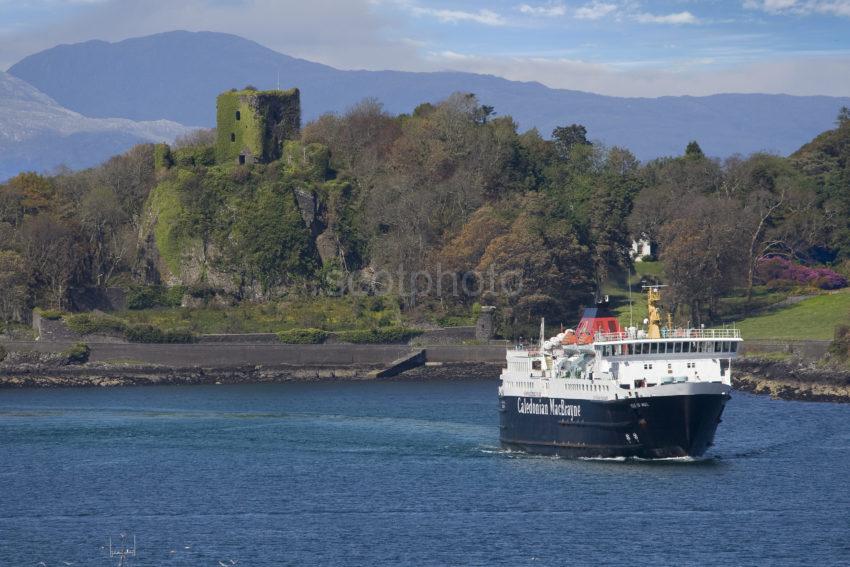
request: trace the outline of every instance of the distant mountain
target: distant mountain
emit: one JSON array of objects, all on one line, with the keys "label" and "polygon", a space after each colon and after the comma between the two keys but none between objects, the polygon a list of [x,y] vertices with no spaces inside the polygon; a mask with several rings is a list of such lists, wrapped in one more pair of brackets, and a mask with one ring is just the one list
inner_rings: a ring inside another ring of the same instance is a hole
[{"label": "distant mountain", "polygon": [[708,155],[721,156],[765,150],[786,155],[832,125],[841,105],[850,105],[850,98],[747,94],[728,94],[703,97],[622,98],[548,88],[538,83],[517,82],[487,75],[453,72],[419,73],[388,71],[345,71],[280,54],[251,41],[230,34],[176,31],[111,43],[96,41],[58,46],[25,58],[8,71],[36,86],[67,107],[90,116],[120,116],[137,120],[169,119],[185,124],[214,125],[214,97],[223,90],[252,84],[260,88],[274,88],[279,75],[281,87],[300,87],[305,120],[327,111],[341,111],[365,97],[376,97],[392,112],[410,112],[419,102],[439,100],[456,91],[473,92],[500,114],[512,115],[524,130],[536,125],[546,137],[556,125],[579,123],[586,125],[591,139],[628,147],[641,159],[681,154],[688,141],[696,139]]},{"label": "distant mountain", "polygon": [[24,170],[46,171],[61,165],[78,168],[94,165],[139,143],[153,141],[171,141],[177,136],[187,132],[189,128],[170,121],[136,122],[123,118],[113,119],[89,118],[61,106],[55,101],[29,84],[6,73],[0,72],[0,182]]}]

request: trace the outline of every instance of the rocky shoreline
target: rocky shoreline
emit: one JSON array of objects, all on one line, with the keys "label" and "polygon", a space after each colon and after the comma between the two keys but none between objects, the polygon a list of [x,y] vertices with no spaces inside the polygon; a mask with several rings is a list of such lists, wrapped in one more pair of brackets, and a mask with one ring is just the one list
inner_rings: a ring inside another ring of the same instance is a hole
[{"label": "rocky shoreline", "polygon": [[738,390],[770,396],[777,399],[820,402],[850,403],[850,371],[821,365],[801,359],[775,360],[753,357],[737,360],[733,377],[733,387]]},{"label": "rocky shoreline", "polygon": [[369,375],[382,367],[373,365],[325,366],[310,367],[287,365],[261,366],[241,366],[221,368],[193,367],[170,367],[151,365],[90,363],[79,365],[66,365],[28,364],[0,367],[0,388],[118,387],[123,386],[272,383],[295,382],[390,380],[450,380],[473,379],[494,380],[498,378],[500,368],[493,364],[469,363],[449,363],[419,367],[405,372],[394,378],[376,378]]},{"label": "rocky shoreline", "polygon": [[[502,362],[452,362],[430,363],[407,370],[392,378],[377,378],[375,372],[387,367],[387,363],[346,363],[326,361],[321,364],[235,364],[231,365],[155,364],[138,361],[99,361],[79,363],[69,359],[67,352],[46,352],[24,351],[10,353],[0,365],[0,388],[105,387],[156,385],[231,384],[332,381],[394,380],[453,380],[470,379],[497,380],[502,368]],[[733,386],[738,390],[789,400],[850,403],[850,371],[797,357],[778,359],[767,356],[749,356],[738,359],[733,374]]]}]

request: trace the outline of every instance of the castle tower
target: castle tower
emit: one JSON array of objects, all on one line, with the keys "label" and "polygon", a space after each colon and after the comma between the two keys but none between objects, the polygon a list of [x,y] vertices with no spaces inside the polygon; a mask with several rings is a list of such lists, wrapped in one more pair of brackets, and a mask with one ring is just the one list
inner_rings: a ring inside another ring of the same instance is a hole
[{"label": "castle tower", "polygon": [[298,138],[300,130],[300,94],[298,89],[260,91],[248,89],[240,91],[230,90],[217,96],[217,129],[216,158],[219,163],[231,163],[248,164],[257,162],[266,163],[281,158],[283,140]]}]

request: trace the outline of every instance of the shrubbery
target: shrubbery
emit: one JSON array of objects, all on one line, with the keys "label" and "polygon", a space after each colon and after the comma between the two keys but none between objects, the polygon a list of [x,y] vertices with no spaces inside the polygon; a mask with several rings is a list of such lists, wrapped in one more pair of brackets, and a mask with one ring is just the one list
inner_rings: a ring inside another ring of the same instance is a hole
[{"label": "shrubbery", "polygon": [[182,344],[195,342],[196,338],[190,331],[184,330],[164,330],[151,325],[139,325],[128,327],[125,332],[126,339],[131,342],[142,343],[155,343]]},{"label": "shrubbery", "polygon": [[842,288],[847,286],[847,279],[843,276],[828,268],[811,268],[780,257],[772,257],[760,261],[758,267],[759,278],[772,288],[783,287],[792,287],[796,285],[804,285],[826,290]]},{"label": "shrubbery", "polygon": [[1,345],[0,346],[0,362],[3,362],[8,354],[5,348]]},{"label": "shrubbery", "polygon": [[172,330],[166,330],[150,325],[131,325],[120,318],[104,314],[83,313],[67,316],[66,321],[69,329],[81,335],[99,334],[118,335],[122,336],[131,342],[144,343],[190,343],[195,342],[196,338],[194,334],[189,331],[180,329]]},{"label": "shrubbery", "polygon": [[69,329],[81,335],[100,334],[124,334],[128,326],[126,322],[119,318],[104,314],[83,313],[66,316],[65,321]]},{"label": "shrubbery", "polygon": [[138,310],[159,307],[180,307],[186,289],[181,286],[177,286],[171,287],[150,285],[148,286],[134,286],[129,289],[127,296],[127,305],[130,310]]},{"label": "shrubbery", "polygon": [[404,327],[383,327],[364,330],[345,331],[337,333],[336,336],[340,341],[345,342],[359,344],[403,343],[408,341],[413,338],[422,334],[422,330]]},{"label": "shrubbery", "polygon": [[278,332],[277,335],[280,341],[287,344],[318,344],[324,342],[329,333],[321,329],[309,328],[303,329],[296,329]]},{"label": "shrubbery", "polygon": [[79,342],[62,352],[62,356],[66,358],[68,364],[83,364],[89,361],[91,349],[86,343]]},{"label": "shrubbery", "polygon": [[62,318],[62,312],[58,310],[50,309],[38,309],[37,312],[43,319],[50,320],[58,320]]}]

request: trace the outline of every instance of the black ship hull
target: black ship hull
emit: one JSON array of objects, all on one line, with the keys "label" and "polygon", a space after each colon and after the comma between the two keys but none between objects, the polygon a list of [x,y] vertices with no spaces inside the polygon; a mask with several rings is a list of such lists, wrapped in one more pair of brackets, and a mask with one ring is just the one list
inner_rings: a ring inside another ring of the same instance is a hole
[{"label": "black ship hull", "polygon": [[729,395],[725,393],[647,397],[604,401],[506,396],[500,398],[500,439],[503,447],[532,453],[572,457],[606,458],[619,457],[632,457],[649,459],[691,457],[701,457],[712,444],[716,429]]}]

